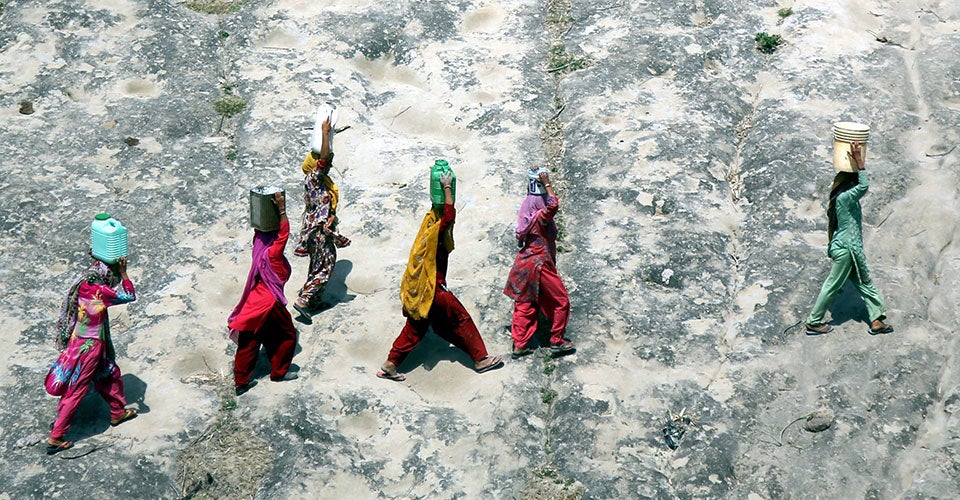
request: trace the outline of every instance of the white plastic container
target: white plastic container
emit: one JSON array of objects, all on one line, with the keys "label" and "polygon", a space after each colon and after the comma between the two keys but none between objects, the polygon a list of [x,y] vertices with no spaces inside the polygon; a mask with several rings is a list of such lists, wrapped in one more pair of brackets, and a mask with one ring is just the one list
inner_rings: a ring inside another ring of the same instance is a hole
[{"label": "white plastic container", "polygon": [[279,192],[285,192],[281,188],[273,186],[258,186],[251,189],[249,197],[250,201],[250,208],[249,213],[251,226],[262,231],[271,231],[278,230],[280,226],[280,217],[279,210],[273,202],[273,194]]},{"label": "white plastic container", "polygon": [[113,264],[121,257],[128,256],[128,236],[127,229],[118,221],[107,214],[103,213],[96,215],[91,225],[91,243],[92,253],[94,257],[108,264]]},{"label": "white plastic container", "polygon": [[834,169],[838,171],[855,172],[858,170],[856,164],[849,155],[851,151],[851,145],[854,141],[860,143],[861,149],[861,157],[866,161],[867,147],[867,143],[869,139],[870,126],[864,124],[853,122],[838,122],[833,124],[834,148],[834,156],[833,161]]}]

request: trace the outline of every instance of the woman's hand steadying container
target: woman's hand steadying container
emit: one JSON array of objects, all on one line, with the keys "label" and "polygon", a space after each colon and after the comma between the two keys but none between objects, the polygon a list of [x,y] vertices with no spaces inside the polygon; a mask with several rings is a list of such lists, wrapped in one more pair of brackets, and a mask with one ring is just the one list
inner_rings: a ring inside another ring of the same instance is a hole
[{"label": "woman's hand steadying container", "polygon": [[123,256],[118,258],[116,262],[117,269],[122,279],[128,279],[127,274],[127,257]]},{"label": "woman's hand steadying container", "polygon": [[865,170],[865,167],[862,153],[862,149],[860,143],[856,141],[851,143],[850,152],[848,152],[848,156],[853,160],[856,165],[858,170]]}]

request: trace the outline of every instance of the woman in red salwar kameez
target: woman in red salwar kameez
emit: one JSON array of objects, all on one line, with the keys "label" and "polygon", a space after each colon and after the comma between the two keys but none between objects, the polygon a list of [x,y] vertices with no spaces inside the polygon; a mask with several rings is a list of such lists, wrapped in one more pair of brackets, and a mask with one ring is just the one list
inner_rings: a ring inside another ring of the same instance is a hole
[{"label": "woman in red salwar kameez", "polygon": [[261,346],[265,349],[271,365],[270,379],[277,382],[296,379],[297,374],[288,372],[296,347],[297,333],[286,305],[283,288],[291,273],[291,266],[283,254],[290,230],[286,214],[284,192],[274,193],[274,201],[280,213],[280,228],[276,231],[265,231],[255,230],[251,267],[242,297],[227,321],[231,339],[238,344],[234,364],[235,391],[238,396],[246,392],[253,384],[251,380]]},{"label": "woman in red salwar kameez", "polygon": [[528,344],[537,330],[538,316],[542,312],[551,323],[550,336],[550,348],[556,355],[574,351],[574,344],[564,338],[566,328],[569,318],[570,305],[567,291],[557,272],[556,263],[556,247],[557,227],[554,221],[559,205],[546,169],[540,169],[536,181],[531,181],[528,193],[519,210],[516,233],[519,250],[503,292],[515,301],[511,330],[514,345],[512,354],[515,359],[535,352]]}]

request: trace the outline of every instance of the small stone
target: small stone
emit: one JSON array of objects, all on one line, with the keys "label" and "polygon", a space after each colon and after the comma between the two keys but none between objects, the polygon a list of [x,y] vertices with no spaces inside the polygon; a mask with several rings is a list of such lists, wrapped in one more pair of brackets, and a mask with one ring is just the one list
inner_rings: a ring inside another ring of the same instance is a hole
[{"label": "small stone", "polygon": [[132,137],[127,137],[123,140],[127,145],[133,147],[133,146],[137,146],[140,142],[138,138]]},{"label": "small stone", "polygon": [[806,431],[813,432],[821,432],[832,426],[835,416],[834,412],[829,409],[819,409],[809,414],[803,426]]},{"label": "small stone", "polygon": [[34,113],[34,109],[32,101],[21,101],[20,104],[19,112],[25,115],[29,115]]}]

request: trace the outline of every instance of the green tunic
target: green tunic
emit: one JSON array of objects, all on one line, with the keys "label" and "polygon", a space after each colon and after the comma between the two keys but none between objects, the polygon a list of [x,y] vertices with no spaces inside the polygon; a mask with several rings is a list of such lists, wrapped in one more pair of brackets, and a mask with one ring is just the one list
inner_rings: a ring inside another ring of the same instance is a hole
[{"label": "green tunic", "polygon": [[835,209],[837,220],[837,227],[828,246],[828,256],[834,261],[830,274],[825,281],[806,323],[813,325],[821,324],[830,305],[842,289],[844,282],[849,279],[854,285],[866,304],[869,316],[871,321],[885,317],[886,308],[881,294],[872,283],[863,247],[862,236],[862,215],[860,200],[868,190],[869,184],[866,170],[861,170],[858,175],[858,185],[838,195],[835,201]]}]

